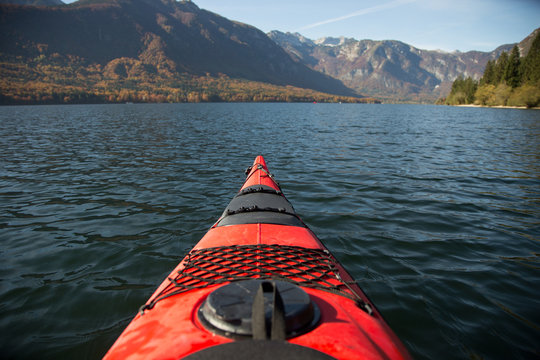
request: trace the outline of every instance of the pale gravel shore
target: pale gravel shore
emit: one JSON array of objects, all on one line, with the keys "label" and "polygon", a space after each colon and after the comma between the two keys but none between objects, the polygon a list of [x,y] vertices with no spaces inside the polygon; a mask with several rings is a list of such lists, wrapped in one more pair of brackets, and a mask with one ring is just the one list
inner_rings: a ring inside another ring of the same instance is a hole
[{"label": "pale gravel shore", "polygon": [[450,105],[452,106],[461,107],[465,107],[484,108],[492,108],[511,109],[534,109],[539,110],[540,108],[540,107],[535,107],[529,108],[525,106],[504,106],[500,105],[496,106],[491,106],[472,104],[465,104],[461,105]]}]

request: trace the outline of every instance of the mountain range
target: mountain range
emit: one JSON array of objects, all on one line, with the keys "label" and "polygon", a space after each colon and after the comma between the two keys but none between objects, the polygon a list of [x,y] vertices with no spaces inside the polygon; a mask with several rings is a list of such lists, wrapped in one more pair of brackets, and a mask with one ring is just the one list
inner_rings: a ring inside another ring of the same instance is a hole
[{"label": "mountain range", "polygon": [[458,76],[469,77],[479,79],[482,75],[487,61],[497,59],[503,51],[510,51],[514,44],[503,45],[490,52],[470,51],[465,53],[422,50],[399,41],[389,40],[379,41],[329,37],[316,40],[307,39],[300,34],[283,33],[278,31],[272,31],[267,35],[281,46],[297,61],[303,63],[316,70],[340,80],[347,86],[360,93],[392,101],[423,101],[432,102],[448,93],[452,83]]},{"label": "mountain range", "polygon": [[[390,101],[432,102],[448,93],[452,81],[459,76],[479,78],[488,60],[497,58],[502,51],[509,51],[514,44],[504,45],[491,52],[472,51],[464,53],[421,50],[398,41],[357,40],[349,38],[326,38],[311,40],[300,35],[275,31],[266,34],[252,26],[224,18],[217,14],[201,9],[192,1],[158,0],[81,0],[65,6],[61,0],[0,0],[0,4],[8,2],[19,5],[0,5],[0,76],[5,79],[0,86],[4,98],[7,88],[17,96],[17,86],[36,76],[42,87],[57,88],[68,82],[78,92],[104,92],[103,87],[119,89],[127,84],[140,93],[143,79],[154,79],[151,87],[147,83],[145,90],[154,90],[158,83],[185,88],[186,76],[203,78],[219,81],[222,90],[224,82],[244,81],[251,82],[248,99],[259,99],[255,84],[269,84],[286,92],[292,89],[306,89],[323,93],[360,98],[368,96]],[[71,79],[67,68],[74,70]]]}]

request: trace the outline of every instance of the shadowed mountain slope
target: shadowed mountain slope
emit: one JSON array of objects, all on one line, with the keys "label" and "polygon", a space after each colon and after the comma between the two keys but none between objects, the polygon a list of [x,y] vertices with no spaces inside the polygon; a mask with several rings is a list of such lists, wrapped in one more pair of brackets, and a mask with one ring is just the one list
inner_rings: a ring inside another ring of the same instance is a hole
[{"label": "shadowed mountain slope", "polygon": [[357,95],[338,80],[313,70],[301,63],[293,61],[289,55],[265,34],[252,26],[230,20],[199,8],[193,2],[166,0],[81,0],[73,4],[57,7],[34,7],[7,5],[0,5],[0,30],[1,52],[3,56],[18,56],[26,59],[41,56],[49,57],[55,54],[81,59],[88,64],[95,63],[106,66],[119,59],[133,59],[145,66],[150,66],[163,74],[185,73],[199,75],[209,74],[213,76],[225,75],[234,78],[263,82],[278,85],[288,85],[341,95]]}]

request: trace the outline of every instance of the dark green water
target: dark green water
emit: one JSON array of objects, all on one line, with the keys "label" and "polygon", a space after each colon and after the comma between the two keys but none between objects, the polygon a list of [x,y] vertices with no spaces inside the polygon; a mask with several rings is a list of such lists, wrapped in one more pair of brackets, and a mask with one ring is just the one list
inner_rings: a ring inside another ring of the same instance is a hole
[{"label": "dark green water", "polygon": [[396,105],[278,104],[88,105],[84,106],[0,107],[0,357],[10,359],[100,359],[144,302],[180,260],[186,249],[194,245],[214,222],[243,182],[243,170],[261,153],[299,214],[355,277],[414,356],[419,359],[534,359],[540,356],[540,111]]}]

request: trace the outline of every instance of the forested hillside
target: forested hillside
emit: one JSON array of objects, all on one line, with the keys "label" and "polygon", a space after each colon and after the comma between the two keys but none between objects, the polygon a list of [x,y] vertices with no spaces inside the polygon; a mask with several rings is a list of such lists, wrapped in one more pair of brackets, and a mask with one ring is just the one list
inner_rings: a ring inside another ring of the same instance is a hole
[{"label": "forested hillside", "polygon": [[339,81],[292,60],[288,54],[259,30],[246,24],[231,21],[216,14],[206,11],[189,1],[159,0],[80,0],[72,4],[59,6],[34,6],[0,5],[0,104],[115,102],[250,101],[319,101],[372,102],[376,100],[363,98]]},{"label": "forested hillside", "polygon": [[485,106],[503,106],[536,107],[540,106],[540,31],[536,31],[536,34],[525,57],[521,57],[519,46],[515,45],[510,53],[503,52],[496,61],[488,61],[481,79],[477,82],[470,77],[466,78],[460,77],[454,82],[450,93],[443,103],[450,105],[456,105],[473,104]]},{"label": "forested hillside", "polygon": [[64,5],[63,1],[59,0],[0,0],[0,4],[12,4],[23,5],[42,6],[53,6]]},{"label": "forested hillside", "polygon": [[11,61],[4,59],[0,60],[0,104],[63,104],[137,102],[313,102],[341,102],[378,103],[377,99],[341,96],[290,86],[281,86],[242,79],[233,79],[223,74],[219,76],[206,75],[178,74],[168,76],[137,60],[125,58],[120,58],[104,66],[97,64],[87,64],[79,60],[57,56],[46,58],[39,56],[31,61]]}]

